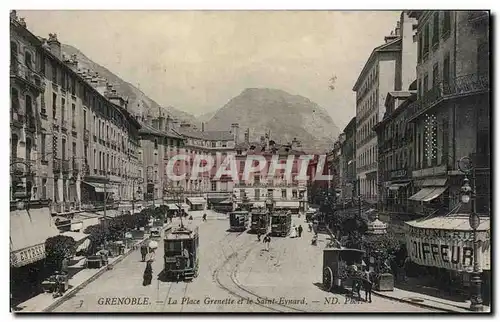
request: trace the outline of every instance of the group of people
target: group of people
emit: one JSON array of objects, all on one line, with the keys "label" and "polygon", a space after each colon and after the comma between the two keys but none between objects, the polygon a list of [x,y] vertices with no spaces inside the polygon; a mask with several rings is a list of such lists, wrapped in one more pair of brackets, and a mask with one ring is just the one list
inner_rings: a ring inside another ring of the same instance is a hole
[{"label": "group of people", "polygon": [[297,228],[295,225],[293,225],[291,233],[290,238],[294,238],[299,237],[299,239],[302,235],[303,229],[301,225],[300,224]]},{"label": "group of people", "polygon": [[146,286],[151,284],[153,275],[152,262],[154,261],[155,257],[155,248],[151,248],[145,243],[143,243],[140,249],[142,258],[142,262],[146,262],[146,267],[143,276],[143,286]]}]

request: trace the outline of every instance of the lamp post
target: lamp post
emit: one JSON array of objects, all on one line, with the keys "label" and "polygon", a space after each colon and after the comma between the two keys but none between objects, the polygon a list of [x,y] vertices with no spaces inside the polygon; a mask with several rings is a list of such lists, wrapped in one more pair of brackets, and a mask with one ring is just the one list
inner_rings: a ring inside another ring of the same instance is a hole
[{"label": "lamp post", "polygon": [[[458,166],[460,171],[465,174],[464,182],[461,188],[461,202],[465,204],[471,203],[471,209],[469,217],[469,223],[473,233],[473,272],[471,275],[471,284],[472,288],[471,293],[471,301],[470,310],[478,312],[483,311],[483,304],[481,292],[482,285],[478,257],[478,248],[477,229],[480,224],[480,219],[476,211],[476,204],[475,199],[476,195],[475,178],[475,169],[470,158],[468,157],[464,157],[459,160]],[[472,188],[469,182],[467,175],[472,173]]]},{"label": "lamp post", "polygon": [[[132,201],[132,215],[136,214],[135,213],[135,207],[136,197],[135,184],[137,181],[137,184],[141,185],[143,182],[143,178],[139,177],[135,177],[137,178],[132,179],[132,192],[133,196]],[[140,186],[138,189],[138,193],[140,188]]]}]

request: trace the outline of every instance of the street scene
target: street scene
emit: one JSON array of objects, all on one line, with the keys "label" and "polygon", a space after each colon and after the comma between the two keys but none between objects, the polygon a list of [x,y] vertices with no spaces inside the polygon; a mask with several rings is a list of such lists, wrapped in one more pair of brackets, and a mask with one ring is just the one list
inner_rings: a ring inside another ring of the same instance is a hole
[{"label": "street scene", "polygon": [[[12,11],[10,17],[10,308],[12,313],[232,313],[491,313],[491,225],[490,76],[489,11],[416,10],[394,11],[178,11]],[[372,27],[360,34],[359,20]],[[92,40],[82,34],[99,34]]]}]

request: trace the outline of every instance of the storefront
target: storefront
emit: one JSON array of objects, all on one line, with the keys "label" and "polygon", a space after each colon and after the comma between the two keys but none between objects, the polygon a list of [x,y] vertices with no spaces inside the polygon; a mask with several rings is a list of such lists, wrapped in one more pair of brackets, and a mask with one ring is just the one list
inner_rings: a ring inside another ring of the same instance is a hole
[{"label": "storefront", "polygon": [[14,210],[10,212],[10,242],[11,292],[14,303],[18,303],[38,293],[41,282],[47,273],[44,268],[45,250],[45,242],[47,238],[60,234],[52,218],[48,207],[43,208],[37,208],[18,210]]},{"label": "storefront", "polygon": [[300,207],[300,202],[298,201],[276,201],[274,207],[276,209],[281,209],[290,210],[291,212],[296,214],[299,213]]},{"label": "storefront", "polygon": [[[451,279],[460,278],[462,286],[467,289],[469,285],[470,274],[473,270],[474,247],[473,242],[473,233],[470,227],[468,215],[452,215],[454,216],[436,217],[427,219],[417,220],[407,222],[407,231],[406,246],[409,258],[414,263],[423,266],[440,269],[447,271]],[[490,226],[490,221],[489,217],[481,218],[481,223],[477,230],[478,250],[478,261],[481,273],[484,279],[483,284],[484,291],[489,289],[490,281],[488,277],[490,270],[490,253],[491,249]]]},{"label": "storefront", "polygon": [[205,210],[206,208],[207,201],[202,197],[188,197],[187,200],[190,207],[190,210],[195,211]]}]

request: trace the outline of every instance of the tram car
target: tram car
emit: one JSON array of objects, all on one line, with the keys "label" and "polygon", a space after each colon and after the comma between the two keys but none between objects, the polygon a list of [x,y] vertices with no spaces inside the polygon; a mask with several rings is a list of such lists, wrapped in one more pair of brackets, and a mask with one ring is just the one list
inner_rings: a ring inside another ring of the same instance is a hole
[{"label": "tram car", "polygon": [[259,233],[263,235],[268,233],[270,222],[270,215],[268,210],[261,208],[260,209],[256,209],[252,211],[251,216],[251,230],[249,230],[253,233]]},{"label": "tram car", "polygon": [[230,230],[231,231],[244,231],[247,229],[249,221],[249,215],[248,211],[234,211],[229,214]]},{"label": "tram car", "polygon": [[194,230],[184,227],[182,224],[180,227],[172,229],[166,232],[164,240],[164,271],[165,277],[169,280],[181,280],[190,281],[198,275],[199,261],[198,255],[199,241],[198,226]]},{"label": "tram car", "polygon": [[312,222],[317,212],[316,209],[310,208],[306,211],[306,222]]},{"label": "tram car", "polygon": [[284,237],[288,235],[290,233],[292,221],[291,216],[291,212],[287,211],[278,211],[271,214],[271,233],[273,236],[277,236]]}]

